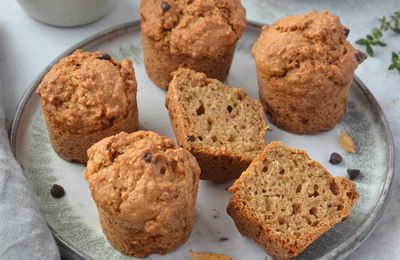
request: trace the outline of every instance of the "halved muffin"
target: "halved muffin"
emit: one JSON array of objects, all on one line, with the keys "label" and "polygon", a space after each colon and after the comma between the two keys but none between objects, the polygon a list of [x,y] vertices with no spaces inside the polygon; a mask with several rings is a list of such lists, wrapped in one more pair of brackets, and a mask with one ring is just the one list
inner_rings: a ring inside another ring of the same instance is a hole
[{"label": "halved muffin", "polygon": [[211,180],[217,182],[221,182],[237,178],[248,166],[251,162],[264,147],[264,136],[266,128],[263,118],[262,106],[258,101],[247,96],[242,89],[230,87],[217,80],[208,78],[205,74],[186,69],[180,69],[173,73],[173,78],[170,83],[166,98],[166,104],[178,144],[190,151],[196,158],[202,171],[200,179]]},{"label": "halved muffin", "polygon": [[237,228],[242,235],[251,238],[261,245],[267,253],[279,259],[289,259],[298,255],[309,245],[330,228],[348,217],[359,196],[354,183],[344,177],[334,177],[319,163],[309,158],[306,152],[289,147],[280,142],[273,142],[266,146],[264,150],[241,176],[229,189],[232,194],[227,210],[228,214],[233,218]]}]

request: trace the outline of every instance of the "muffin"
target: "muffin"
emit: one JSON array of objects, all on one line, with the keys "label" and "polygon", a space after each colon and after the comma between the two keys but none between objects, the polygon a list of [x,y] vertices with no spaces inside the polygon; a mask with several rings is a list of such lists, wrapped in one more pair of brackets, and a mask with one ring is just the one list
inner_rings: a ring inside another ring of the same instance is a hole
[{"label": "muffin", "polygon": [[93,144],[106,137],[123,131],[132,132],[138,129],[138,114],[136,97],[137,87],[134,71],[130,60],[115,61],[108,54],[99,52],[85,52],[77,49],[74,53],[62,59],[50,69],[38,87],[37,92],[41,97],[43,112],[47,126],[51,143],[56,153],[65,160],[86,163],[87,159],[87,149]]},{"label": "muffin", "polygon": [[319,163],[309,158],[305,151],[295,149],[284,145],[280,142],[271,142],[264,150],[252,163],[249,167],[229,189],[232,194],[227,210],[228,214],[232,217],[238,229],[242,235],[255,240],[270,255],[278,259],[291,259],[299,254],[320,236],[335,225],[348,217],[359,196],[354,183],[344,177],[334,177]]},{"label": "muffin", "polygon": [[123,254],[136,257],[145,257],[153,253],[164,254],[174,249],[184,243],[190,235],[195,215],[195,204],[198,188],[200,169],[194,157],[187,151],[182,148],[175,148],[171,140],[149,131],[140,131],[130,134],[122,133],[106,138],[95,144],[88,151],[89,160],[83,176],[88,182],[92,196],[97,206],[102,228],[111,245]]},{"label": "muffin", "polygon": [[178,144],[188,150],[196,157],[201,169],[201,179],[214,181],[218,183],[238,178],[243,171],[249,166],[251,162],[263,149],[266,126],[263,119],[263,111],[260,102],[247,96],[242,89],[228,86],[215,79],[209,79],[204,73],[182,68],[173,73],[173,78],[170,83],[166,97],[166,104]]},{"label": "muffin", "polygon": [[264,26],[260,36],[253,47],[252,51],[256,64],[260,98],[269,119],[275,125],[289,132],[300,134],[313,134],[333,128],[344,115],[346,111],[349,90],[353,77],[354,71],[361,62],[365,59],[366,55],[354,49],[346,39],[349,30],[342,25],[338,17],[325,12],[319,13],[313,11],[305,15],[292,16],[281,19],[270,26]]},{"label": "muffin", "polygon": [[245,10],[239,0],[142,0],[140,8],[141,18],[141,25],[145,67],[149,78],[159,87],[166,89],[171,78],[170,73],[181,67],[186,67],[204,73],[209,77],[224,81],[229,71],[237,42],[246,28]]}]

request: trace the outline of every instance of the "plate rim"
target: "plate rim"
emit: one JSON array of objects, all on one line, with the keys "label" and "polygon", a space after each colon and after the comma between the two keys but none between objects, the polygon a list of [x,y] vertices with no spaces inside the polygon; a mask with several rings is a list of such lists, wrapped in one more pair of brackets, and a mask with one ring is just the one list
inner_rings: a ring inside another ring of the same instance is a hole
[{"label": "plate rim", "polygon": [[[364,83],[355,75],[353,79],[358,85],[360,90],[376,109],[383,126],[384,134],[384,138],[388,144],[387,157],[387,176],[385,179],[380,196],[376,204],[371,213],[365,221],[356,232],[351,235],[348,239],[340,244],[334,249],[320,258],[323,259],[334,259],[338,257],[347,257],[365,241],[377,226],[387,204],[389,199],[388,195],[393,182],[395,150],[394,149],[394,143],[389,123],[381,107],[376,99]],[[135,21],[120,24],[98,32],[73,45],[62,52],[45,67],[34,79],[29,85],[22,96],[19,101],[11,123],[10,142],[12,151],[17,161],[18,161],[16,152],[17,148],[17,137],[21,120],[27,104],[35,92],[36,88],[40,83],[45,74],[49,71],[51,67],[55,64],[62,58],[70,54],[75,50],[79,48],[83,48],[91,43],[108,35],[139,27],[140,31],[140,19]],[[48,224],[50,230],[55,238],[57,244],[58,244],[61,255],[73,259],[94,259],[80,250],[75,248],[59,234]],[[260,30],[264,24],[253,21],[248,21],[247,27],[250,28]]]}]

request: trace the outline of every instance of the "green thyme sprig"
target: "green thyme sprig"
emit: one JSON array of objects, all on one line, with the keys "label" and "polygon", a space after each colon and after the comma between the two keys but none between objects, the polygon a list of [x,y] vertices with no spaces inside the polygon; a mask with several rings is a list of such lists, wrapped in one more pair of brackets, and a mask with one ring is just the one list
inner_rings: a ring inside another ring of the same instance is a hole
[{"label": "green thyme sprig", "polygon": [[374,56],[374,51],[372,46],[379,46],[383,47],[386,46],[386,43],[382,41],[383,33],[389,30],[390,30],[396,33],[400,33],[400,11],[397,11],[392,14],[389,19],[384,16],[383,17],[378,19],[380,23],[378,29],[377,27],[373,28],[370,34],[366,35],[366,37],[357,40],[356,43],[360,45],[365,46],[366,50],[366,51],[370,56]]},{"label": "green thyme sprig", "polygon": [[374,28],[371,33],[366,36],[366,38],[362,38],[356,41],[356,43],[360,45],[364,45],[369,56],[374,56],[374,52],[372,46],[386,46],[386,43],[381,40],[381,38],[383,35],[381,31],[379,29],[375,28]]},{"label": "green thyme sprig", "polygon": [[394,14],[390,16],[390,20],[387,20],[385,16],[377,20],[380,22],[380,30],[383,32],[385,32],[389,30],[389,29],[396,33],[400,33],[400,11],[396,11],[398,12],[394,12]]},{"label": "green thyme sprig", "polygon": [[397,70],[400,74],[400,58],[399,56],[400,52],[398,53],[392,52],[392,59],[391,57],[392,64],[387,68],[390,70]]}]

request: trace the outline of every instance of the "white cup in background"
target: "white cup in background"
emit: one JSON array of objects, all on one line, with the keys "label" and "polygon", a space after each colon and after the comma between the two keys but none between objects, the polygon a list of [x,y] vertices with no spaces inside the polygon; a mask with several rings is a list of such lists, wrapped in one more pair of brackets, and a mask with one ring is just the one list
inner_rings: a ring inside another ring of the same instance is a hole
[{"label": "white cup in background", "polygon": [[19,3],[28,14],[35,19],[48,24],[62,27],[77,26],[89,23],[101,18],[113,9],[113,7],[121,0],[18,0]]}]

